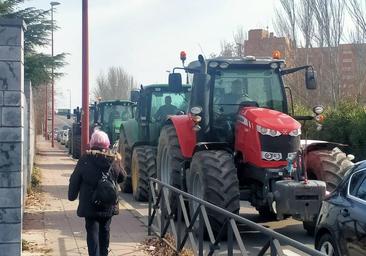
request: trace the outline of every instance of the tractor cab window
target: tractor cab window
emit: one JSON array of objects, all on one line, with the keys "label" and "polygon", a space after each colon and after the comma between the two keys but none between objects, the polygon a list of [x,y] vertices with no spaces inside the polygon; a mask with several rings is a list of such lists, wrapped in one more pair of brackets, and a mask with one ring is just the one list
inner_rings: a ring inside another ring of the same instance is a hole
[{"label": "tractor cab window", "polygon": [[213,102],[214,108],[218,114],[231,115],[237,112],[241,103],[246,102],[256,103],[260,107],[269,108],[284,112],[284,97],[278,74],[274,71],[270,69],[247,69],[245,70],[228,70],[222,71],[215,76],[214,93],[214,97]]},{"label": "tractor cab window", "polygon": [[187,108],[188,104],[188,97],[189,93],[181,93],[161,92],[154,92],[152,95],[151,116],[153,121],[162,122],[166,120],[169,115],[173,115],[177,114],[182,111],[185,112]]},{"label": "tractor cab window", "polygon": [[112,122],[116,119],[120,120],[125,121],[131,118],[132,118],[132,110],[131,106],[118,105],[114,104],[107,104],[103,106],[101,111],[102,115],[102,122],[106,124],[112,124]]},{"label": "tractor cab window", "polygon": [[223,141],[229,141],[233,140],[234,128],[234,124],[240,105],[250,104],[251,106],[255,106],[277,110],[283,112],[285,111],[285,101],[283,91],[278,73],[271,69],[229,69],[217,72],[214,77],[213,94],[213,130],[217,132],[219,137],[221,137]]}]

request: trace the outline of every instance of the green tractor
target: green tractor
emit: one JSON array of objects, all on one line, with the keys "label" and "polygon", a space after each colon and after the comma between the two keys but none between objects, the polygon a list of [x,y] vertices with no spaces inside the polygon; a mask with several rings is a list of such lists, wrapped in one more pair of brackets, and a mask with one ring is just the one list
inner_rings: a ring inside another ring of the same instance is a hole
[{"label": "green tractor", "polygon": [[115,100],[111,101],[103,101],[99,102],[96,106],[96,110],[94,118],[96,127],[98,125],[101,130],[107,133],[109,138],[112,146],[119,138],[119,135],[121,123],[128,120],[132,118],[132,110],[133,102],[125,100]]},{"label": "green tractor", "polygon": [[169,81],[169,85],[165,84],[155,84],[143,86],[139,89],[131,92],[131,101],[135,101],[134,113],[133,118],[126,121],[122,121],[120,128],[119,151],[122,156],[124,167],[128,174],[127,178],[121,185],[121,191],[128,193],[133,193],[134,199],[138,201],[146,201],[148,198],[148,176],[156,177],[156,157],[157,147],[160,131],[162,127],[169,115],[184,114],[188,106],[191,85],[182,85],[181,79],[173,81]]}]

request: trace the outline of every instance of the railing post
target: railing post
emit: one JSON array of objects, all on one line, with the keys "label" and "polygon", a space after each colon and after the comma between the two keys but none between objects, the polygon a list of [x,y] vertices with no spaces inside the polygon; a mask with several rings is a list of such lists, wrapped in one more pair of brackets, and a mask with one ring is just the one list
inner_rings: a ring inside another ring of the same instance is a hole
[{"label": "railing post", "polygon": [[161,211],[161,224],[160,237],[163,238],[164,236],[163,237],[164,232],[165,224],[166,208],[164,198],[164,187],[165,186],[161,185],[161,195],[160,199]]},{"label": "railing post", "polygon": [[230,219],[228,219],[230,220],[226,222],[227,230],[227,242],[228,256],[233,256],[233,231],[231,226]]},{"label": "railing post", "polygon": [[[178,252],[179,252],[179,248],[181,243],[181,233],[182,215],[182,211],[181,200],[178,200],[177,207],[177,230],[176,247]],[[178,199],[180,199],[181,195],[178,194]]]},{"label": "railing post", "polygon": [[203,248],[204,232],[204,228],[203,223],[204,223],[203,219],[203,215],[201,209],[200,210],[201,206],[200,208],[201,205],[200,204],[198,208],[199,212],[199,239],[198,237],[199,241],[199,256],[203,256]]},{"label": "railing post", "polygon": [[277,256],[277,250],[274,244],[274,240],[272,236],[270,239],[270,250],[271,256]]},{"label": "railing post", "polygon": [[152,182],[149,177],[148,182],[149,191],[148,198],[149,202],[148,217],[148,235],[151,236],[151,228],[152,222],[151,218],[152,206],[152,190],[151,190],[153,186],[152,187]]}]

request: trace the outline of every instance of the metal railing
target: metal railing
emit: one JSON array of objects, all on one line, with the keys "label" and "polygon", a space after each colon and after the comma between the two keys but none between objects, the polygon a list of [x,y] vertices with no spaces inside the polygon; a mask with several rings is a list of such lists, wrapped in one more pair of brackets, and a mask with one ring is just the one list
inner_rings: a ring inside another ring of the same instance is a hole
[{"label": "metal railing", "polygon": [[[215,252],[222,250],[222,244],[220,243],[226,232],[226,250],[227,255],[232,256],[234,252],[234,248],[235,242],[242,255],[249,255],[238,228],[238,224],[244,225],[267,236],[268,240],[264,244],[257,255],[262,256],[270,249],[270,255],[285,255],[282,245],[290,246],[308,255],[323,256],[325,255],[318,251],[308,247],[301,243],[247,219],[216,206],[210,203],[153,178],[149,178],[149,199],[148,222],[148,235],[153,233],[163,239],[168,235],[169,226],[175,239],[175,245],[171,245],[176,252],[181,252],[189,239],[191,248],[195,255],[204,255],[204,233],[208,238],[208,244],[207,255],[211,255]],[[226,217],[225,223],[221,228],[215,238],[206,209]],[[178,199],[177,206],[177,211],[173,212],[169,200],[169,193],[175,193]],[[189,216],[185,202],[185,200],[192,200],[199,205]],[[154,225],[154,219],[158,225]],[[198,221],[198,230],[196,230],[197,224]]]}]

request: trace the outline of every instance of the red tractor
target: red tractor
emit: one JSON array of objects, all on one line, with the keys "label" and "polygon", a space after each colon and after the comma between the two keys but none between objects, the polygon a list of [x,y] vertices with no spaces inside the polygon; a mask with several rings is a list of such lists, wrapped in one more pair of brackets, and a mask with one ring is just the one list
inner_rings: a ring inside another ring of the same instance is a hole
[{"label": "red tractor", "polygon": [[[190,63],[184,70],[194,75],[188,114],[172,116],[160,133],[157,158],[157,175],[160,180],[237,214],[239,213],[240,200],[249,201],[261,215],[274,216],[280,219],[290,216],[303,222],[305,229],[311,232],[322,200],[327,190],[332,190],[345,171],[347,166],[352,165],[344,153],[337,149],[334,143],[315,141],[301,141],[301,125],[298,120],[309,120],[315,118],[290,116],[283,76],[305,69],[305,80],[307,89],[316,89],[315,73],[310,65],[286,69],[284,61],[277,58],[269,58],[257,59],[252,56],[241,58],[218,58],[206,60],[200,55],[197,61]],[[216,233],[224,223],[224,217],[208,212],[213,229]],[[174,210],[176,199],[174,195],[170,193],[170,199]],[[198,206],[190,202],[189,207],[193,212]],[[315,117],[320,117],[321,108],[317,107]],[[180,76],[174,73],[170,76]]]}]

